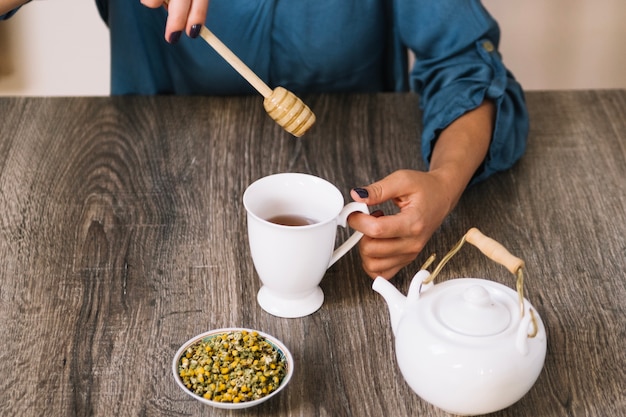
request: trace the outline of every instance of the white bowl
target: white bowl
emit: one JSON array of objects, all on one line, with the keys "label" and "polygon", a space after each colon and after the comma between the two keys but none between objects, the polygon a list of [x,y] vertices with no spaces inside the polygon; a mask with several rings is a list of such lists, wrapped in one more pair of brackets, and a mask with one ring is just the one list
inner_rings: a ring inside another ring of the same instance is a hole
[{"label": "white bowl", "polygon": [[[172,370],[175,381],[182,390],[193,398],[203,403],[217,408],[228,409],[240,409],[252,407],[266,401],[276,395],[283,390],[290,380],[293,374],[293,358],[290,352],[281,341],[270,335],[261,331],[245,328],[223,328],[209,331],[196,336],[190,339],[181,346],[174,356],[172,363]],[[192,392],[184,385],[178,372],[179,360],[188,347],[196,343],[205,338],[238,331],[256,332],[276,349],[281,357],[285,362],[286,373],[277,389],[261,398],[255,400],[236,403],[232,402],[219,402],[206,399]]]}]

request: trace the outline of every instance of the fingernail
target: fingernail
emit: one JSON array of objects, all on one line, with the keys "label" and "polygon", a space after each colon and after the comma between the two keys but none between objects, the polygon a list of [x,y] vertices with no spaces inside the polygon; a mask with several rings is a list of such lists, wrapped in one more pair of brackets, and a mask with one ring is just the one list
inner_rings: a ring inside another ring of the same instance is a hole
[{"label": "fingernail", "polygon": [[369,196],[369,194],[367,190],[363,188],[354,188],[354,190],[358,195],[361,198],[368,198]]},{"label": "fingernail", "polygon": [[191,27],[190,34],[189,36],[192,38],[197,38],[199,35],[202,25],[200,24],[196,24]]},{"label": "fingernail", "polygon": [[176,31],[178,32],[173,32],[170,34],[169,41],[170,44],[176,44],[179,40],[181,36],[182,32],[180,31]]},{"label": "fingernail", "polygon": [[371,213],[371,216],[376,217],[376,218],[384,216],[384,212],[381,210],[376,210]]}]

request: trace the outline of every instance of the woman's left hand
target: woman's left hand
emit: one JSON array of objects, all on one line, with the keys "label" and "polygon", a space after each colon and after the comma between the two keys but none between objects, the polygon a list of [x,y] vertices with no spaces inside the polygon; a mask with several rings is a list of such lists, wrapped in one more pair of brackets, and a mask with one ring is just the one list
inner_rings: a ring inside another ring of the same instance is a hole
[{"label": "woman's left hand", "polygon": [[391,201],[400,209],[399,213],[387,216],[374,212],[372,216],[361,213],[352,213],[348,219],[349,226],[365,234],[359,243],[363,266],[367,274],[373,278],[380,276],[389,279],[416,258],[432,235],[456,205],[466,187],[485,159],[489,148],[495,116],[495,106],[489,99],[478,107],[464,114],[442,131],[436,143],[432,154],[429,173],[411,170],[401,170],[394,172],[382,180],[363,188],[358,188],[351,191],[352,198],[371,206]]},{"label": "woman's left hand", "polygon": [[391,215],[384,215],[380,212],[374,212],[370,215],[359,213],[353,213],[348,220],[350,227],[365,234],[358,244],[365,272],[372,278],[379,276],[389,279],[416,258],[432,235],[452,209],[458,196],[449,196],[444,192],[447,188],[444,180],[435,173],[409,170],[399,170],[381,180],[366,187],[351,190],[351,197],[356,201],[365,202],[369,207],[391,200],[399,209],[398,213]]}]

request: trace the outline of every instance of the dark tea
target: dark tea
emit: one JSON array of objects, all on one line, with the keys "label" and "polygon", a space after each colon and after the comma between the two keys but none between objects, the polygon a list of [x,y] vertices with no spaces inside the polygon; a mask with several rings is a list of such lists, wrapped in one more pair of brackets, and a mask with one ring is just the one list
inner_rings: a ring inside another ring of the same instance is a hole
[{"label": "dark tea", "polygon": [[304,216],[298,215],[284,214],[286,215],[278,215],[267,219],[268,222],[274,223],[279,225],[290,226],[302,226],[311,225],[317,223],[317,221],[313,219],[308,218]]}]

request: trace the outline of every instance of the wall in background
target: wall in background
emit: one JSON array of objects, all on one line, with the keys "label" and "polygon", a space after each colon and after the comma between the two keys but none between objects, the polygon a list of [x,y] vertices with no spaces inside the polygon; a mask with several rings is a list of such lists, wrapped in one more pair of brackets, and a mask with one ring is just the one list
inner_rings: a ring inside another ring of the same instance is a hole
[{"label": "wall in background", "polygon": [[[485,5],[499,21],[502,30],[501,51],[508,66],[527,90],[543,89],[626,88],[626,0],[528,0],[522,1],[484,0]],[[109,91],[109,71],[108,30],[99,17],[93,0],[55,0],[51,1],[33,1],[7,22],[0,22],[0,95],[107,95]]]},{"label": "wall in background", "polygon": [[7,21],[0,21],[0,95],[108,95],[110,69],[108,29],[100,18],[94,0],[58,0],[42,1],[36,0],[24,6],[17,14]]},{"label": "wall in background", "polygon": [[521,1],[483,0],[484,4],[499,22],[502,32],[500,49],[507,65],[527,89],[574,89],[597,88],[626,88],[626,0],[527,0]]}]

